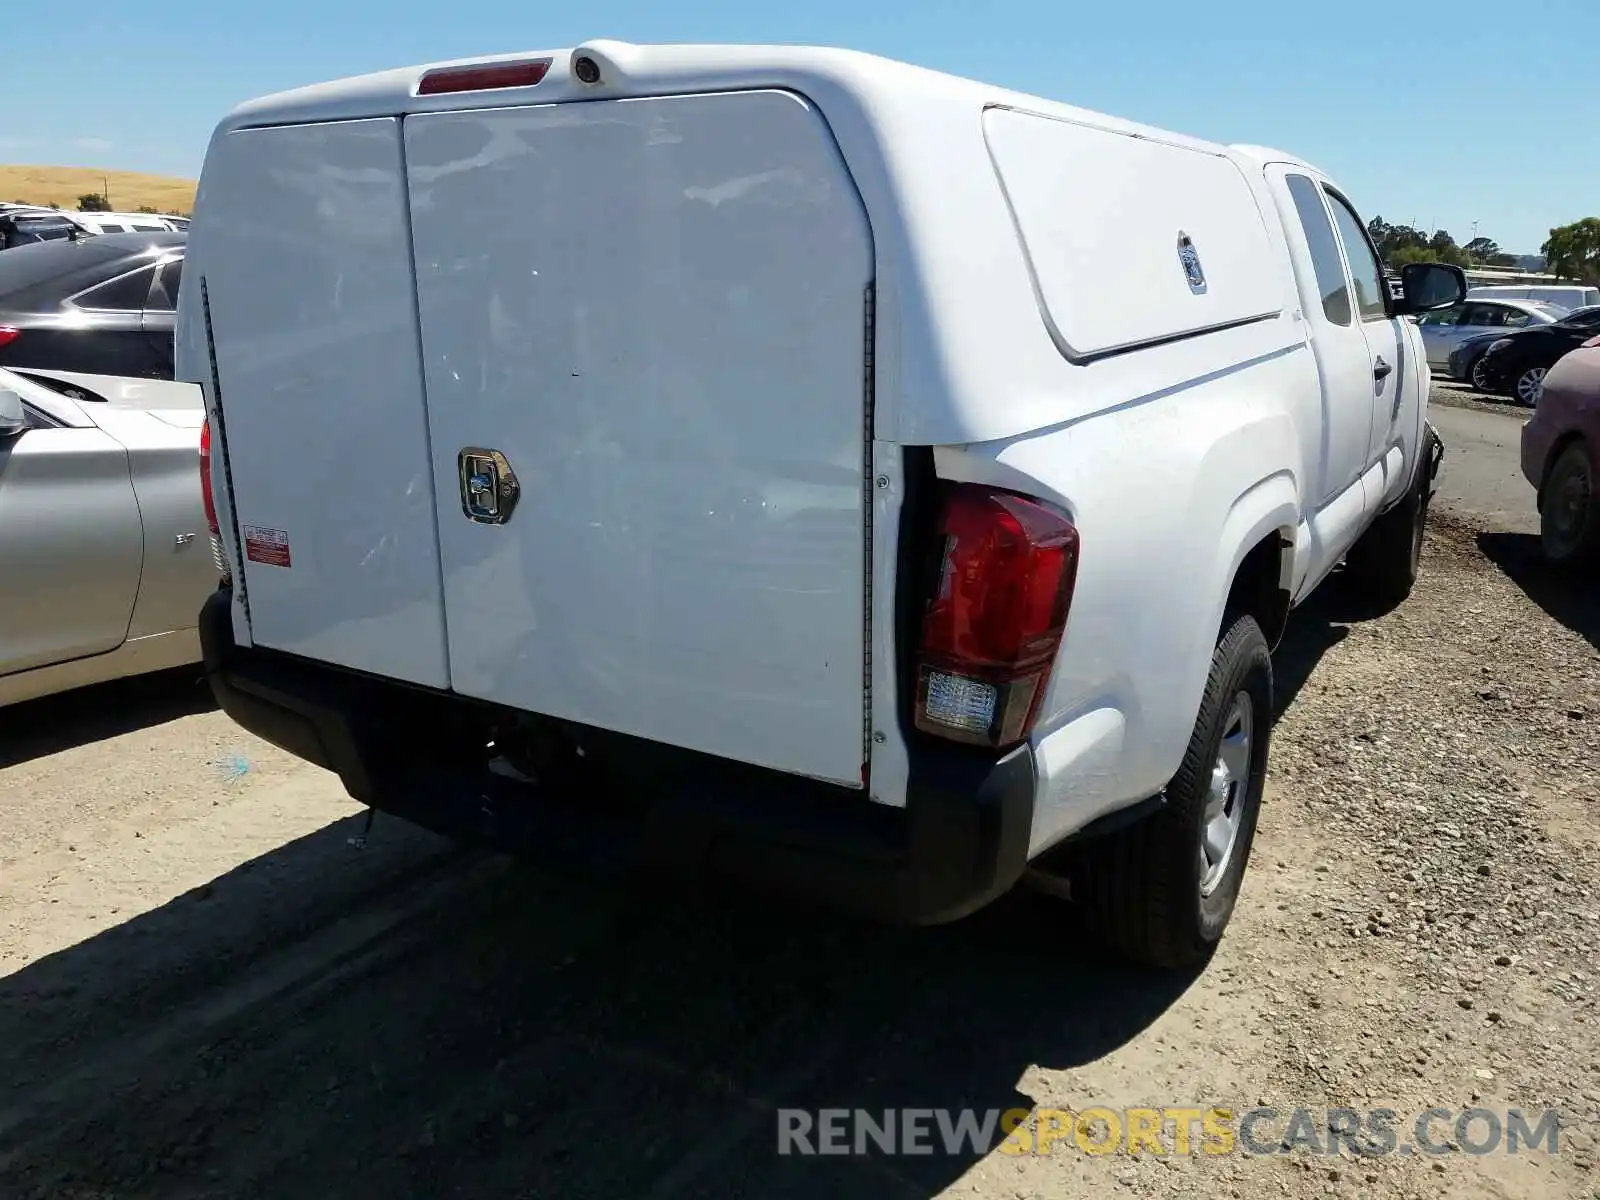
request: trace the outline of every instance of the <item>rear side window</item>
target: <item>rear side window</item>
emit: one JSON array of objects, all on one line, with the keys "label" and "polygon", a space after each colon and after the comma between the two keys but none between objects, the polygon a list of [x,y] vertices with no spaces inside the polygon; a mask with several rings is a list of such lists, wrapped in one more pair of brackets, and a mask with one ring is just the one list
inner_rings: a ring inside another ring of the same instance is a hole
[{"label": "rear side window", "polygon": [[1320,295],[1325,316],[1332,323],[1345,326],[1351,324],[1352,312],[1348,285],[1333,226],[1323,202],[1320,190],[1310,177],[1297,174],[1287,174],[1286,182],[1310,251],[1317,288]]},{"label": "rear side window", "polygon": [[70,223],[62,221],[28,221],[20,220],[15,222],[13,227],[20,242],[29,242],[70,237],[74,227]]},{"label": "rear side window", "polygon": [[153,311],[175,311],[181,282],[182,259],[176,259],[162,265],[146,305],[147,309]]},{"label": "rear side window", "polygon": [[1504,327],[1519,328],[1527,326],[1532,319],[1532,315],[1526,311],[1516,310],[1506,310],[1503,321]]},{"label": "rear side window", "polygon": [[143,310],[150,293],[155,269],[153,265],[112,280],[79,294],[72,302],[79,308],[101,310]]}]

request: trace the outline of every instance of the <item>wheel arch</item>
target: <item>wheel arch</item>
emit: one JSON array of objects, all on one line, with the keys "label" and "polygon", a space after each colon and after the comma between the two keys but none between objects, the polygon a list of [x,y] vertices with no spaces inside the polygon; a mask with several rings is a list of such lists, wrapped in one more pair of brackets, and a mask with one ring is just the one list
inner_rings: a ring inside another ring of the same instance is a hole
[{"label": "wheel arch", "polygon": [[1220,599],[1214,615],[1213,639],[1242,614],[1255,617],[1271,649],[1276,647],[1284,635],[1292,602],[1295,573],[1296,531],[1301,515],[1300,497],[1293,474],[1281,470],[1256,484],[1236,501],[1223,525],[1221,545],[1230,548],[1214,593]]},{"label": "wheel arch", "polygon": [[1544,493],[1554,466],[1569,447],[1575,444],[1584,446],[1592,461],[1594,456],[1582,431],[1578,429],[1568,429],[1553,439],[1541,468],[1539,486],[1535,495],[1539,510],[1542,512]]}]

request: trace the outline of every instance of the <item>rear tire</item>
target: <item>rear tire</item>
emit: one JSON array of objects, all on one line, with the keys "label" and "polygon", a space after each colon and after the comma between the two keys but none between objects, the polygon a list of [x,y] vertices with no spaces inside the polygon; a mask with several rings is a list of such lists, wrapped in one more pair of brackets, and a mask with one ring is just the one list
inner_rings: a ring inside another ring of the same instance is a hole
[{"label": "rear tire", "polygon": [[1512,398],[1520,405],[1530,408],[1536,408],[1542,393],[1543,380],[1547,372],[1547,368],[1543,366],[1530,366],[1519,372],[1512,385],[1511,392]]},{"label": "rear tire", "polygon": [[1401,501],[1379,517],[1347,553],[1345,565],[1345,582],[1361,596],[1373,601],[1387,612],[1408,598],[1418,579],[1431,491],[1430,460],[1435,451],[1436,436],[1430,427],[1422,445],[1423,460],[1418,464],[1418,477]]},{"label": "rear tire", "polygon": [[1540,495],[1541,548],[1547,561],[1560,568],[1591,566],[1600,561],[1600,497],[1597,493],[1595,464],[1585,443],[1577,440],[1564,448],[1547,473]]},{"label": "rear tire", "polygon": [[1130,960],[1169,969],[1191,967],[1207,959],[1220,941],[1235,906],[1253,841],[1263,789],[1273,709],[1272,662],[1266,640],[1254,617],[1242,616],[1232,621],[1215,649],[1201,707],[1179,771],[1166,788],[1166,804],[1154,814],[1123,830],[1074,846],[1067,863],[1072,896],[1107,943]]}]

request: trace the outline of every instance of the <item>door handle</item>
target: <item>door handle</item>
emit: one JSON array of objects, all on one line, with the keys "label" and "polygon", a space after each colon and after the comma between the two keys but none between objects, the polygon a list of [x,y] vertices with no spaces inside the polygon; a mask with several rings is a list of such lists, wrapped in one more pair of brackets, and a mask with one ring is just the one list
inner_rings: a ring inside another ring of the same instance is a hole
[{"label": "door handle", "polygon": [[1381,355],[1376,358],[1373,369],[1373,373],[1375,380],[1380,381],[1384,380],[1393,370],[1392,366],[1386,362]]},{"label": "door handle", "polygon": [[485,524],[504,524],[510,517],[520,493],[520,485],[506,457],[499,451],[487,448],[468,447],[458,454],[458,469],[463,512],[472,521]]}]

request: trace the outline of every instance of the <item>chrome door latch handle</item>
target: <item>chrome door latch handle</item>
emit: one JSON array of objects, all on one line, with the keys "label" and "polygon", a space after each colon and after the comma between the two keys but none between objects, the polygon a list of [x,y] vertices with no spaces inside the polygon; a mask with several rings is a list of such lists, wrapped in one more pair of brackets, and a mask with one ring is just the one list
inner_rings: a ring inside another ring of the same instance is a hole
[{"label": "chrome door latch handle", "polygon": [[520,485],[505,455],[491,448],[467,447],[458,454],[458,469],[463,512],[471,521],[488,524],[503,524],[509,520],[520,493]]}]

